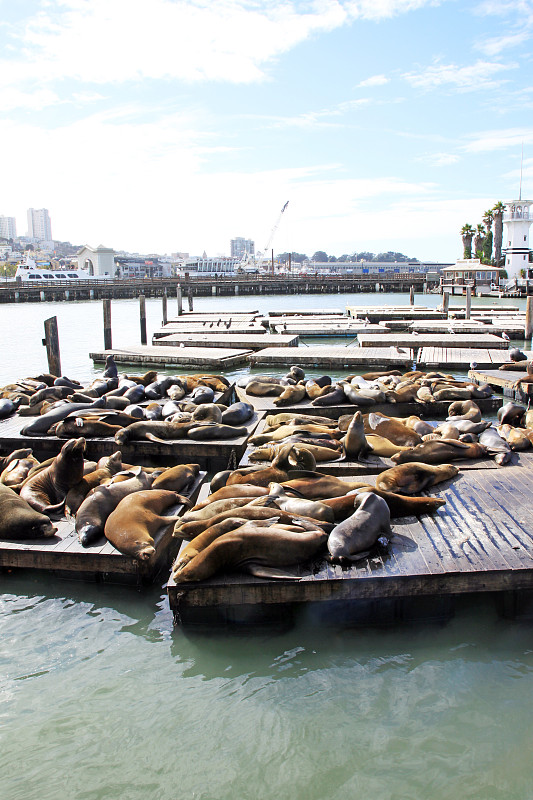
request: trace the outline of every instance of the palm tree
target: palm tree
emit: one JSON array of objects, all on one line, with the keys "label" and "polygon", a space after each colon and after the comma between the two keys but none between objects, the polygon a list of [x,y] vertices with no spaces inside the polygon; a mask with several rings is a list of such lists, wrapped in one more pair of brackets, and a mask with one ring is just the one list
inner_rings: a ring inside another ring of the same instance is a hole
[{"label": "palm tree", "polygon": [[496,267],[500,265],[502,245],[503,235],[503,213],[505,209],[505,205],[499,200],[492,209],[494,226],[494,258]]},{"label": "palm tree", "polygon": [[483,222],[486,227],[486,236],[483,243],[483,250],[481,259],[483,263],[490,264],[492,256],[492,232],[493,212],[491,208],[483,214]]},{"label": "palm tree", "polygon": [[467,223],[462,227],[461,232],[462,239],[463,243],[463,257],[466,259],[470,259],[472,256],[472,239],[475,233],[475,229],[471,225]]},{"label": "palm tree", "polygon": [[482,253],[483,243],[486,231],[484,226],[480,222],[476,228],[476,233],[474,239],[474,256],[480,258]]}]

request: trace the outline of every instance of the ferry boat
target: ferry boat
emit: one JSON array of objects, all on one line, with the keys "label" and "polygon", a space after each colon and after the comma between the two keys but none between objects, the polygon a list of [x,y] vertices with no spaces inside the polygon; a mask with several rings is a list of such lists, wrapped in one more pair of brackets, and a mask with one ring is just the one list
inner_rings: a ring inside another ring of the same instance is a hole
[{"label": "ferry boat", "polygon": [[52,267],[51,261],[36,261],[28,257],[23,263],[19,264],[15,273],[15,281],[21,281],[24,283],[31,283],[44,282],[49,284],[63,282],[69,282],[73,283],[86,280],[90,281],[95,280],[112,280],[111,276],[107,275],[94,276],[87,270],[74,268],[60,269]]}]

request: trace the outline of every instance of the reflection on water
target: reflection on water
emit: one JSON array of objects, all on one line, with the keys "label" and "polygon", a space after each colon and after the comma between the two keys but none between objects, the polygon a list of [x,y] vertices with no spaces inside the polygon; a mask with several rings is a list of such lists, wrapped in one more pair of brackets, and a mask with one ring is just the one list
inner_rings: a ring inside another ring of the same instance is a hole
[{"label": "reflection on water", "polygon": [[[57,580],[46,573],[19,572],[1,574],[0,617],[0,753],[1,795],[9,800],[189,800],[248,799],[344,800],[369,795],[380,800],[501,800],[522,800],[532,795],[531,720],[533,709],[533,643],[530,625],[500,619],[489,596],[460,601],[455,618],[446,624],[353,628],[321,623],[313,608],[303,609],[292,627],[280,630],[213,631],[175,630],[162,585],[142,589]],[[102,346],[101,304],[73,304],[3,307],[0,322],[5,342],[12,342],[1,365],[4,380],[45,369],[41,319],[58,313],[64,371],[74,377],[91,377],[88,349]],[[196,309],[290,307],[363,302],[363,295],[310,297],[204,298],[195,302]],[[133,300],[113,303],[114,344],[138,342],[138,306]],[[160,325],[160,301],[148,301],[149,330]],[[401,295],[378,298],[389,303],[403,302]],[[15,350],[12,330],[24,331]],[[439,302],[436,296],[424,296],[419,303]]]}]

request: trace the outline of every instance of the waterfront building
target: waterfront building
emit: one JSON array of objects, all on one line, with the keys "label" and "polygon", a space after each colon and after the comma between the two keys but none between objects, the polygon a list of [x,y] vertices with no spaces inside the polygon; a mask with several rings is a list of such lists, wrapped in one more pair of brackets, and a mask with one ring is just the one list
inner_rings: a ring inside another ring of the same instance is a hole
[{"label": "waterfront building", "polygon": [[469,259],[458,259],[456,264],[445,267],[442,271],[442,287],[443,291],[453,291],[455,287],[463,287],[470,286],[478,290],[488,290],[498,287],[502,268],[484,264],[477,258]]},{"label": "waterfront building", "polygon": [[255,255],[255,244],[253,240],[247,239],[241,237],[237,237],[231,240],[231,257],[241,259],[248,255]]},{"label": "waterfront building", "polygon": [[371,275],[398,275],[435,273],[439,275],[444,268],[452,265],[448,263],[422,262],[417,261],[409,262],[388,262],[366,261],[361,260],[357,262],[326,262],[308,261],[296,266],[292,264],[292,271],[311,274],[317,273],[322,274],[336,274],[348,276]]},{"label": "waterfront building", "polygon": [[115,274],[122,279],[166,278],[171,276],[171,263],[167,260],[162,260],[154,256],[147,257],[143,256],[117,256],[114,258],[115,268]]},{"label": "waterfront building", "polygon": [[11,239],[16,239],[16,221],[15,217],[11,217],[0,215],[0,238]]},{"label": "waterfront building", "polygon": [[31,208],[27,210],[28,226],[28,237],[40,241],[51,242],[52,240],[51,223],[48,209],[35,209]]},{"label": "waterfront building", "polygon": [[76,253],[76,259],[78,263],[78,268],[88,270],[90,274],[95,276],[102,275],[106,275],[114,277],[116,269],[115,264],[115,251],[111,248],[107,248],[101,245],[95,248],[86,245]]},{"label": "waterfront building", "polygon": [[529,229],[533,219],[530,208],[533,204],[533,201],[519,199],[514,201],[507,202],[503,217],[504,229],[504,241],[505,269],[509,279],[517,279],[528,276],[529,262]]},{"label": "waterfront building", "polygon": [[182,272],[186,272],[191,275],[200,274],[207,274],[212,275],[234,273],[236,265],[241,259],[229,257],[208,257],[204,254],[202,258],[192,258],[186,259],[181,268]]}]

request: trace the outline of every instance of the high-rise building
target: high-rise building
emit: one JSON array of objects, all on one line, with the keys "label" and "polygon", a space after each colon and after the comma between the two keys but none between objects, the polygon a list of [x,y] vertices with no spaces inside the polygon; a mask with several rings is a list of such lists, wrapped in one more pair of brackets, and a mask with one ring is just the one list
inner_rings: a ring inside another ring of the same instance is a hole
[{"label": "high-rise building", "polygon": [[0,214],[0,238],[11,239],[16,238],[16,219],[13,217],[8,217]]},{"label": "high-rise building", "polygon": [[28,224],[28,237],[41,241],[52,241],[51,223],[48,210],[46,209],[35,209],[31,208],[27,210]]},{"label": "high-rise building", "polygon": [[245,239],[241,237],[237,237],[231,241],[231,257],[241,258],[245,255],[254,255],[255,251],[255,245],[254,241],[249,239]]}]

